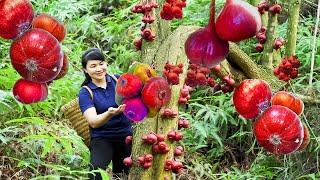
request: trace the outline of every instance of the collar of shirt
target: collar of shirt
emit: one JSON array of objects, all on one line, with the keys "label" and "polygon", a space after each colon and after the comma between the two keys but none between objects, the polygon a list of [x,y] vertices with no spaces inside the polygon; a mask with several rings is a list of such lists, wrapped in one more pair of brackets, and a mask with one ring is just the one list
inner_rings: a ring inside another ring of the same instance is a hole
[{"label": "collar of shirt", "polygon": [[[97,86],[91,81],[88,85],[89,88],[93,90],[93,89],[97,89],[99,87]],[[107,82],[110,83],[111,82],[111,78],[107,73],[106,78]]]}]

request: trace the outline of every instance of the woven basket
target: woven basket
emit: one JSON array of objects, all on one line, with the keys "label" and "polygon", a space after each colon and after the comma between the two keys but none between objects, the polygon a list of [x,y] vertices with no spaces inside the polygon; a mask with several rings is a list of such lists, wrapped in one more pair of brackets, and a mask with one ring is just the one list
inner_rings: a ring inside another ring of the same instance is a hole
[{"label": "woven basket", "polygon": [[82,137],[86,145],[89,146],[90,142],[90,136],[89,125],[87,121],[82,114],[82,113],[79,106],[79,102],[78,98],[77,98],[73,100],[61,107],[61,109],[66,118],[70,121],[72,126],[78,134],[81,138]]}]

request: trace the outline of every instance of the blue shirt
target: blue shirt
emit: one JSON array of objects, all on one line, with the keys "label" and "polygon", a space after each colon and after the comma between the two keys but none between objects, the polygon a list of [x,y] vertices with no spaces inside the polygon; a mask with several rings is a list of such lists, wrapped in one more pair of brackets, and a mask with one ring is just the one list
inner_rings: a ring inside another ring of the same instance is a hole
[{"label": "blue shirt", "polygon": [[[115,92],[116,82],[113,78],[108,75],[106,75],[107,86],[106,89],[97,86],[92,82],[86,85],[92,90],[93,96],[92,100],[89,92],[86,88],[82,87],[78,95],[79,99],[79,104],[83,114],[88,108],[95,107],[97,114],[101,114],[108,110],[109,107],[114,107],[114,108],[118,107],[115,101]],[[125,117],[123,113],[114,116],[110,119],[102,126],[97,128],[90,128],[91,138],[102,137],[113,139],[118,138],[122,139],[127,136],[132,134],[132,124],[130,120]],[[116,75],[117,79],[120,75]]]}]

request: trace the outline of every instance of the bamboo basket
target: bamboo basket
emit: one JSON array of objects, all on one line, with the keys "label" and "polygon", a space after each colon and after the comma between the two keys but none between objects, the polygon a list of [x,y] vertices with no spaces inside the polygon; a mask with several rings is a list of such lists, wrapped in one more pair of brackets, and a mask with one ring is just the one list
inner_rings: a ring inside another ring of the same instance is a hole
[{"label": "bamboo basket", "polygon": [[80,137],[82,137],[86,145],[89,146],[90,142],[90,136],[89,125],[87,121],[82,114],[81,110],[80,109],[79,102],[78,98],[77,98],[73,100],[61,107],[61,110],[66,118],[67,119],[70,121],[71,125],[75,130]]}]

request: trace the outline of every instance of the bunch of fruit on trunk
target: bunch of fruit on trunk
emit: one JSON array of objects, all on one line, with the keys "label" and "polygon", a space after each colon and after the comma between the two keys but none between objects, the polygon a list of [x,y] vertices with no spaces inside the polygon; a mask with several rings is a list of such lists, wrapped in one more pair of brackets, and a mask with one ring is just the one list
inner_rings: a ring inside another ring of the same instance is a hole
[{"label": "bunch of fruit on trunk", "polygon": [[257,79],[248,79],[241,82],[239,86],[235,90],[233,96],[233,103],[237,112],[243,117],[247,119],[255,119],[253,127],[253,131],[258,143],[268,151],[275,154],[287,154],[292,153],[298,150],[304,150],[309,142],[309,132],[307,126],[303,124],[299,117],[303,112],[304,108],[304,104],[302,100],[297,97],[292,93],[285,91],[280,91],[273,94],[269,85],[265,81]]},{"label": "bunch of fruit on trunk", "polygon": [[19,101],[25,104],[33,103],[45,100],[48,94],[48,83],[61,78],[65,76],[68,70],[68,62],[66,53],[63,52],[60,44],[65,37],[66,31],[64,24],[60,22],[55,18],[45,13],[35,15],[32,5],[28,0],[4,0],[0,2],[0,37],[13,40],[10,49],[10,57],[12,66],[22,77],[21,79],[17,80],[13,88],[14,97]]}]

